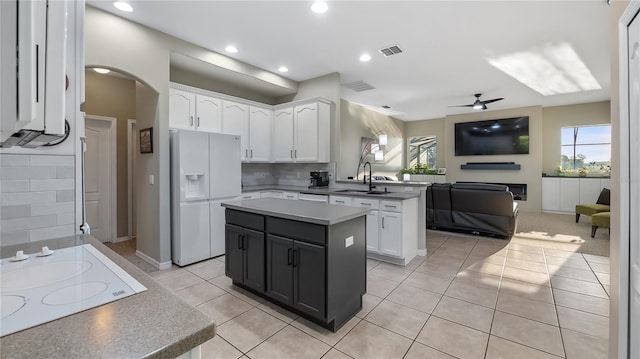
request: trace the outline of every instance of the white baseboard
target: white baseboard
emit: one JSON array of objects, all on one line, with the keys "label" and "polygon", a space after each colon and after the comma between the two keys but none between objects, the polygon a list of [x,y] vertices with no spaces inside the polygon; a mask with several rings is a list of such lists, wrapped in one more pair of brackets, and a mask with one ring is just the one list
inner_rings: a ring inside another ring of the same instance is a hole
[{"label": "white baseboard", "polygon": [[124,237],[119,237],[114,240],[113,243],[116,243],[126,241],[130,239],[130,237],[126,236],[122,236]]},{"label": "white baseboard", "polygon": [[417,251],[417,255],[423,257],[427,255],[427,253],[426,249],[418,249]]},{"label": "white baseboard", "polygon": [[144,253],[138,250],[136,250],[136,256],[142,259],[146,262],[157,268],[159,269],[157,270],[163,270],[170,269],[172,265],[172,261],[163,262],[161,263],[150,257]]}]

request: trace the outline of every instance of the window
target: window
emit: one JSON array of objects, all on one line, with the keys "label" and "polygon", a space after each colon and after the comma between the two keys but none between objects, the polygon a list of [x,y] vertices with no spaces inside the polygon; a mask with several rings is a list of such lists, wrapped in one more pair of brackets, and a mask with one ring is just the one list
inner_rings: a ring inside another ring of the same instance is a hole
[{"label": "window", "polygon": [[574,171],[584,169],[588,172],[609,172],[611,160],[611,125],[595,125],[593,126],[569,127],[563,127],[561,130],[561,168],[564,170]]},{"label": "window", "polygon": [[437,153],[437,143],[436,136],[423,136],[419,137],[411,137],[409,144],[409,167],[413,167],[419,164],[426,164],[428,169],[435,169],[437,165],[436,155]]}]

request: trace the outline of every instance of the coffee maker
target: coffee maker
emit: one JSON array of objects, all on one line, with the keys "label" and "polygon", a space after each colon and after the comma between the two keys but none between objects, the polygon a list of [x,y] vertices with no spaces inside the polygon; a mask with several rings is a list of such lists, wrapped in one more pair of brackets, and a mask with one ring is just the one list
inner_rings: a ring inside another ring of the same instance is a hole
[{"label": "coffee maker", "polygon": [[326,171],[311,171],[310,174],[310,183],[309,188],[325,188],[329,186],[329,173]]}]

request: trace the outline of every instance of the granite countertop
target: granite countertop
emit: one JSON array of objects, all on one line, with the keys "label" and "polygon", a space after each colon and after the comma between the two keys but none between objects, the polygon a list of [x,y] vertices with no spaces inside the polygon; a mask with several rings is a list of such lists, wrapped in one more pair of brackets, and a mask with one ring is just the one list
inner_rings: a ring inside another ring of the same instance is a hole
[{"label": "granite countertop", "polygon": [[174,358],[204,343],[215,335],[215,324],[211,319],[170,292],[137,267],[108,248],[91,236],[76,236],[67,238],[3,247],[0,252],[2,258],[14,255],[17,250],[21,249],[28,253],[37,253],[44,244],[51,249],[63,248],[88,243],[96,248],[147,288],[144,292],[12,334],[0,338],[1,356],[7,358]]},{"label": "granite countertop", "polygon": [[[245,193],[260,191],[266,191],[270,190],[277,191],[290,191],[308,194],[329,195],[351,196],[358,197],[376,198],[380,199],[403,200],[421,196],[419,190],[412,192],[390,192],[382,194],[372,194],[353,192],[341,192],[342,190],[346,190],[346,188],[311,188],[300,186],[276,185],[259,185],[257,186],[251,186],[243,187],[242,191]],[[374,181],[374,185],[384,183],[384,181]],[[358,182],[349,181],[348,183],[355,184],[353,183],[363,184],[359,180]],[[421,183],[424,185],[426,189],[425,183]],[[366,186],[362,185],[364,189]]]},{"label": "granite countertop", "polygon": [[351,207],[316,202],[302,201],[295,201],[283,199],[271,198],[256,199],[227,202],[223,202],[222,206],[231,209],[275,217],[323,225],[332,225],[365,215],[371,211],[367,208]]}]

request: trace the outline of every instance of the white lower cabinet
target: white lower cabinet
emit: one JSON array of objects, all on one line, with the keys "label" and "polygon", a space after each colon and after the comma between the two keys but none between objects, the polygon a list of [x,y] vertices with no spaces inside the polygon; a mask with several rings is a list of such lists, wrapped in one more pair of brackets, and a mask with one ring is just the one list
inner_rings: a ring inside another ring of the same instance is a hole
[{"label": "white lower cabinet", "polygon": [[380,211],[379,214],[380,218],[379,237],[379,241],[380,245],[379,252],[386,255],[402,258],[403,254],[402,237],[402,215],[399,213]]},{"label": "white lower cabinet", "polygon": [[418,235],[418,198],[413,198],[402,200],[382,200],[359,197],[352,197],[351,206],[371,209],[366,221],[366,243],[368,255],[373,258],[390,262],[396,264],[405,265],[417,255]]},{"label": "white lower cabinet", "polygon": [[591,204],[596,203],[600,193],[603,188],[610,188],[611,181],[607,178],[579,178],[547,177],[542,179],[542,212],[551,212],[574,213],[576,204]]},{"label": "white lower cabinet", "polygon": [[375,253],[379,252],[380,247],[379,242],[379,212],[376,210],[372,210],[367,214],[366,223],[366,245],[367,251]]}]

